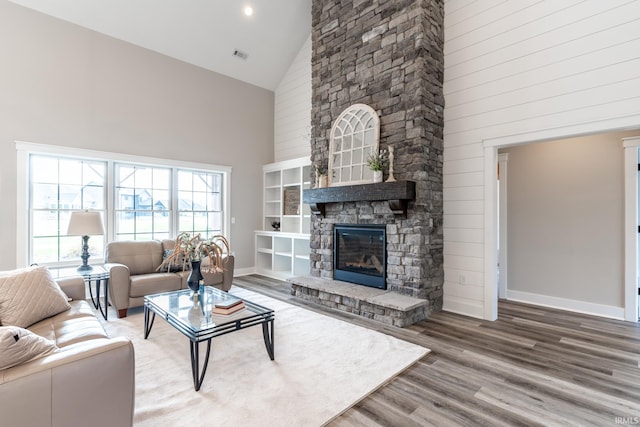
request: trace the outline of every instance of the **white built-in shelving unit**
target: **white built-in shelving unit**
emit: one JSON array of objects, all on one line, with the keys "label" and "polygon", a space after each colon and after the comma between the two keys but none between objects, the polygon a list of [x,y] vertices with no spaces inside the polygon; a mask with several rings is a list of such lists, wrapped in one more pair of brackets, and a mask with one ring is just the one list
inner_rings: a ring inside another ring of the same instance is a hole
[{"label": "white built-in shelving unit", "polygon": [[[302,190],[311,188],[311,164],[307,157],[274,163],[263,166],[263,217],[262,230],[255,231],[256,265],[256,273],[275,278],[284,279],[294,276],[309,274],[310,264],[309,258],[310,208],[302,202]],[[280,223],[280,231],[275,231],[272,225],[275,221]]]}]

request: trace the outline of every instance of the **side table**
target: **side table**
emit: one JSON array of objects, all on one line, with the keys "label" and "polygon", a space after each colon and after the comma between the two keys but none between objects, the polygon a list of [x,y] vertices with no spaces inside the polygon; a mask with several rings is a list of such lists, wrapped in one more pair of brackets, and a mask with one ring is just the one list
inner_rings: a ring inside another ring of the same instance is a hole
[{"label": "side table", "polygon": [[[92,270],[83,271],[79,270],[75,267],[63,267],[59,268],[53,267],[49,268],[53,277],[56,278],[63,278],[81,276],[88,285],[90,296],[94,307],[99,310],[105,320],[108,318],[108,283],[110,276],[110,271],[101,265],[92,265]],[[103,282],[104,282],[104,297],[102,304],[100,296]],[[94,297],[93,288],[95,285],[95,295]]]}]

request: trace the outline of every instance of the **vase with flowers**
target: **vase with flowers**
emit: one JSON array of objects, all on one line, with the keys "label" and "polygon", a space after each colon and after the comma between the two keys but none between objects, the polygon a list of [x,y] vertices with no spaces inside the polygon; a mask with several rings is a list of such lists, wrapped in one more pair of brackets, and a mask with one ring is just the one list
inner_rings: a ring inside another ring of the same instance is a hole
[{"label": "vase with flowers", "polygon": [[[176,239],[176,243],[171,253],[163,262],[158,269],[159,270],[166,268],[177,262],[183,262],[183,271],[189,263],[191,268],[191,272],[187,280],[187,284],[191,290],[197,293],[199,290],[200,283],[203,279],[202,272],[206,270],[207,273],[215,273],[224,271],[222,258],[225,253],[230,253],[230,247],[227,239],[221,235],[217,235],[206,239],[202,239],[200,233],[192,237],[190,233],[185,232],[178,235]],[[202,265],[202,260],[208,260],[207,265]]]},{"label": "vase with flowers", "polygon": [[383,178],[383,170],[387,167],[388,161],[388,155],[386,149],[384,149],[377,152],[371,152],[367,159],[367,163],[369,167],[373,172],[373,182],[376,183],[382,182]]}]

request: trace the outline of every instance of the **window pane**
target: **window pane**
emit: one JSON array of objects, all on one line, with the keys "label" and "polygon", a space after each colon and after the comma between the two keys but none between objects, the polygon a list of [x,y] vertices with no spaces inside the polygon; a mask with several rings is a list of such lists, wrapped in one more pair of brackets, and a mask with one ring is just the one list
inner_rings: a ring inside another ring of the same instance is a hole
[{"label": "window pane", "polygon": [[193,233],[194,228],[193,223],[193,213],[191,212],[181,212],[179,216],[179,228],[178,233],[187,232]]},{"label": "window pane", "polygon": [[220,193],[209,193],[207,196],[207,210],[212,211],[221,211],[222,209],[222,198]]},{"label": "window pane", "polygon": [[82,185],[59,185],[59,199],[60,207],[65,209],[77,210],[82,209]]},{"label": "window pane", "polygon": [[82,209],[95,210],[104,210],[104,187],[89,186],[85,186],[82,191]]},{"label": "window pane", "polygon": [[191,180],[192,176],[190,172],[183,171],[179,171],[181,172],[178,172],[178,186],[179,190],[184,190],[191,191],[192,187],[192,183]]},{"label": "window pane", "polygon": [[193,204],[192,209],[195,211],[206,211],[207,207],[207,196],[209,196],[205,193],[194,193],[193,196]]},{"label": "window pane", "polygon": [[76,160],[68,159],[61,159],[59,167],[60,172],[59,175],[59,182],[62,184],[78,184],[78,177],[82,176],[82,163]]},{"label": "window pane", "polygon": [[58,209],[58,188],[57,184],[48,184],[34,183],[32,186],[32,191],[31,195],[32,201],[32,207],[36,209]]},{"label": "window pane", "polygon": [[30,168],[31,170],[32,182],[37,183],[49,183],[58,182],[58,158],[39,156],[31,156],[31,163]]},{"label": "window pane", "polygon": [[191,192],[181,191],[179,193],[179,210],[182,211],[191,211],[193,208],[193,202],[192,198],[193,196]]},{"label": "window pane", "polygon": [[153,218],[154,220],[154,234],[158,235],[159,233],[163,233],[168,236],[170,229],[169,214],[165,212],[161,213],[155,213]]},{"label": "window pane", "polygon": [[105,176],[105,165],[102,163],[97,163],[87,162],[83,164],[83,175],[85,182],[89,185],[103,185]]},{"label": "window pane", "polygon": [[82,252],[82,237],[78,236],[60,236],[60,260],[62,261],[75,259],[79,260]]},{"label": "window pane", "polygon": [[33,249],[33,263],[48,263],[60,261],[58,254],[59,247],[58,246],[58,237],[35,237],[32,239]]},{"label": "window pane", "polygon": [[169,190],[153,190],[152,195],[154,203],[154,210],[168,211],[171,208],[169,200],[170,200],[169,195]]},{"label": "window pane", "polygon": [[120,235],[123,234],[130,234],[134,233],[135,229],[135,223],[134,219],[136,214],[132,212],[118,212],[116,218],[116,234]]},{"label": "window pane", "polygon": [[212,212],[214,213],[209,213],[208,218],[209,216],[209,225],[211,230],[211,234],[214,235],[223,233],[222,232],[222,213],[220,212]]},{"label": "window pane", "polygon": [[[57,237],[59,228],[58,218],[59,214],[57,210],[51,211],[34,211],[32,215],[33,219],[33,224],[32,228],[34,237]],[[66,227],[62,232],[61,234],[66,234]]]},{"label": "window pane", "polygon": [[135,212],[135,230],[136,234],[149,234],[153,231],[152,216],[150,213],[140,212]]},{"label": "window pane", "polygon": [[193,179],[193,191],[201,191],[199,192],[207,191],[209,186],[207,184],[207,176],[203,174],[194,174]]},{"label": "window pane", "polygon": [[118,186],[123,187],[134,188],[134,177],[135,167],[119,166],[118,169],[119,182]]}]

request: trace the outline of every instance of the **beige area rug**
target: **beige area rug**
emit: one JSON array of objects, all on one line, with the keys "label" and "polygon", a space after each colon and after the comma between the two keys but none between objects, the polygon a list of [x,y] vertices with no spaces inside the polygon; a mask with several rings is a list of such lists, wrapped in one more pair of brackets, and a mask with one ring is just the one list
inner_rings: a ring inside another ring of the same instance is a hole
[{"label": "beige area rug", "polygon": [[[143,340],[143,314],[140,308],[122,320],[112,316],[104,325],[110,336],[124,335],[133,339],[136,361],[136,397],[134,422],[136,426],[320,426],[330,421],[380,386],[427,354],[430,350],[389,336],[319,314],[246,290],[234,287],[231,293],[275,310],[275,361],[270,360],[265,348],[260,325],[214,338],[207,373],[200,391],[194,391],[191,375],[188,339],[157,316],[148,340]],[[201,356],[205,351],[205,346],[201,344]]]}]

